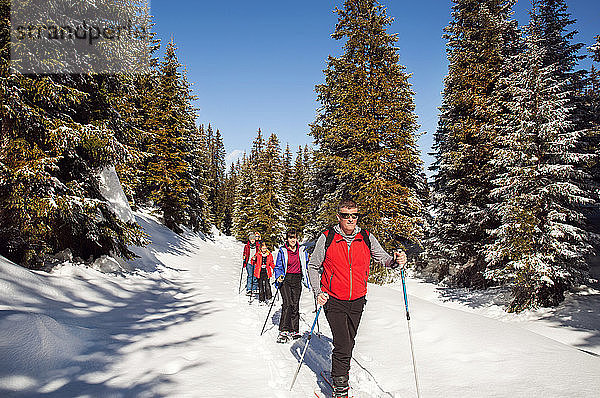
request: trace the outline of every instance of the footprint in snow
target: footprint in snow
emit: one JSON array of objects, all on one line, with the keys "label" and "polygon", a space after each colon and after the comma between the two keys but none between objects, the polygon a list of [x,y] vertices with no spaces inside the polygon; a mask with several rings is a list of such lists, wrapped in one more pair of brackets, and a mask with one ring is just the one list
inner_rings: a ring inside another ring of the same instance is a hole
[{"label": "footprint in snow", "polygon": [[161,373],[169,375],[175,374],[182,370],[185,366],[183,361],[181,360],[176,360],[168,363],[161,369]]},{"label": "footprint in snow", "polygon": [[189,351],[191,352],[187,352],[181,356],[184,358],[189,361],[194,361],[201,357],[200,352],[196,351]]}]

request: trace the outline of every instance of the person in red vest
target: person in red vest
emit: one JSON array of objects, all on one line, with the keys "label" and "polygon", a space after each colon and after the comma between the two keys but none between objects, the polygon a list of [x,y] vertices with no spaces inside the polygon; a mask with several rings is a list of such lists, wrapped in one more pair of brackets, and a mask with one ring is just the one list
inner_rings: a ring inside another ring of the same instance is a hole
[{"label": "person in red vest", "polygon": [[322,305],[333,335],[333,344],[331,373],[334,390],[333,398],[347,398],[349,388],[348,383],[351,358],[357,331],[366,301],[367,285],[371,258],[387,267],[395,268],[399,266],[404,267],[407,259],[405,252],[396,252],[393,257],[386,252],[374,236],[356,225],[359,217],[357,204],[351,200],[342,200],[338,206],[337,225],[321,234],[317,240],[308,265],[308,272],[311,286],[319,305]]},{"label": "person in red vest", "polygon": [[252,261],[254,268],[254,276],[258,279],[259,299],[259,303],[265,303],[272,298],[272,294],[269,281],[274,267],[274,262],[272,254],[268,249],[266,243],[262,243],[259,254],[258,252]]}]

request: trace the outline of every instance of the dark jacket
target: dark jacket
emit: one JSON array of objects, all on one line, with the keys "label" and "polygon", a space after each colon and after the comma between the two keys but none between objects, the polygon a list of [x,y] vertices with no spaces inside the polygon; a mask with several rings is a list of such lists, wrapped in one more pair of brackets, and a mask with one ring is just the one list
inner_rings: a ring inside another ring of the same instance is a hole
[{"label": "dark jacket", "polygon": [[[243,263],[244,267],[250,260],[249,258],[250,256],[251,244],[249,240],[244,247],[243,254]],[[255,241],[256,248],[257,254],[260,250],[260,243],[259,241]]]}]

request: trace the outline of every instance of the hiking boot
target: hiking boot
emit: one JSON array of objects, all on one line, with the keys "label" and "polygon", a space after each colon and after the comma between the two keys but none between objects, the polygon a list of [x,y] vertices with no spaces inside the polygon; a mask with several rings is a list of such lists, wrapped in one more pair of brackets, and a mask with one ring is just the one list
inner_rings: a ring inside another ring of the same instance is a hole
[{"label": "hiking boot", "polygon": [[296,340],[301,338],[302,336],[301,334],[297,332],[295,332],[291,333],[291,335],[292,339]]},{"label": "hiking boot", "polygon": [[281,331],[278,336],[277,340],[275,341],[278,343],[284,343],[288,342],[290,337],[289,332],[285,331]]},{"label": "hiking boot", "polygon": [[348,381],[349,377],[347,374],[342,376],[332,376],[333,388],[333,393],[332,398],[348,398],[348,394],[349,388]]}]

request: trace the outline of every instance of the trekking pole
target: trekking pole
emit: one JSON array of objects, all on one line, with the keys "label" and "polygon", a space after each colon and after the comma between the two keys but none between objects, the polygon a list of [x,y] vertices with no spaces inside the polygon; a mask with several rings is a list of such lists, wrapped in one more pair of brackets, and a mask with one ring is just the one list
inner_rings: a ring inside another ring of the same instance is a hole
[{"label": "trekking pole", "polygon": [[303,360],[304,357],[312,336],[313,331],[317,322],[318,318],[322,308],[322,306],[319,306],[314,320],[307,339],[305,346],[301,355],[299,364],[297,368],[290,386],[290,391],[291,391],[296,380],[298,374],[300,370]]},{"label": "trekking pole", "polygon": [[[318,307],[317,300],[315,296],[314,300],[315,306],[315,312],[317,311]],[[317,334],[320,335],[320,329],[318,319],[317,322]]]},{"label": "trekking pole", "polygon": [[243,262],[241,270],[240,277],[239,289],[238,294],[242,293],[241,292],[242,282],[243,273],[245,266],[244,262]]},{"label": "trekking pole", "polygon": [[409,338],[412,358],[413,368],[416,387],[417,398],[418,397],[420,398],[420,391],[418,379],[416,363],[410,325],[410,318],[408,304],[406,288],[405,281],[405,273],[404,269],[401,269],[401,275],[405,305],[407,322]]},{"label": "trekking pole", "polygon": [[276,294],[273,298],[272,304],[271,305],[264,323],[261,331],[260,336],[262,336],[271,312],[274,304],[276,300],[279,293],[279,288],[277,288]]}]

